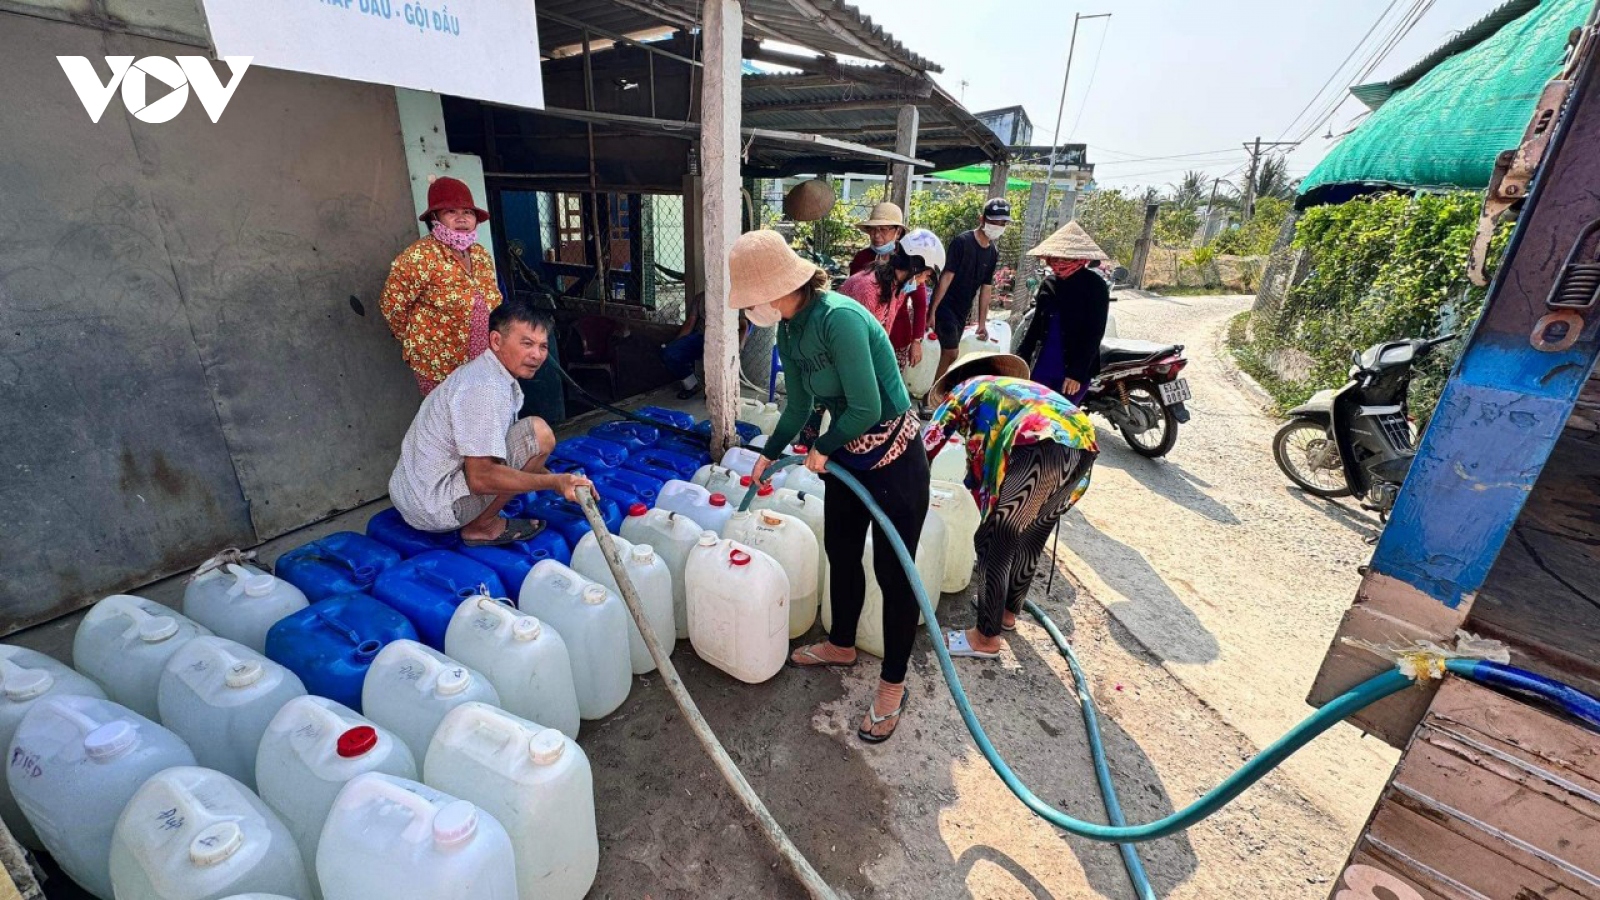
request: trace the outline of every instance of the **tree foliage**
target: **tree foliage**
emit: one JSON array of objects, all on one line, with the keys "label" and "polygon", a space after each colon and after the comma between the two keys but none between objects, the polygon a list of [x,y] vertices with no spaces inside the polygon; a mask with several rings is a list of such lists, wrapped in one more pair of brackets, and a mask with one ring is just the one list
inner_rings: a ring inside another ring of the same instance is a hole
[{"label": "tree foliage", "polygon": [[1269,254],[1285,218],[1293,213],[1292,200],[1267,197],[1257,201],[1255,217],[1238,227],[1229,229],[1218,235],[1214,245],[1219,253],[1249,256]]},{"label": "tree foliage", "polygon": [[1142,196],[1136,197],[1125,194],[1119,189],[1102,189],[1090,193],[1079,200],[1077,207],[1077,220],[1104,251],[1120,264],[1126,265],[1130,263],[1143,226],[1145,202]]}]

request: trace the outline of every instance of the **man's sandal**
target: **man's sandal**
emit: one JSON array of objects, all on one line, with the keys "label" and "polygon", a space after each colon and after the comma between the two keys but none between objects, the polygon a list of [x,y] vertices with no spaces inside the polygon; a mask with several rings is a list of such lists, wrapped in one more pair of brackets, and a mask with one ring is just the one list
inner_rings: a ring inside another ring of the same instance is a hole
[{"label": "man's sandal", "polygon": [[498,536],[488,539],[470,539],[463,537],[461,542],[468,547],[481,547],[504,546],[517,542],[529,540],[543,532],[546,524],[543,520],[514,518],[506,520],[506,526]]},{"label": "man's sandal", "polygon": [[[827,659],[817,654],[814,649],[821,644],[812,644],[800,648],[788,657],[787,665],[796,668],[818,668],[822,667],[841,668],[847,668],[855,666],[860,661],[860,655],[858,651],[856,658],[848,662],[839,662]],[[801,659],[797,660],[797,654]]]},{"label": "man's sandal", "polygon": [[875,712],[875,703],[869,706],[867,713],[872,729],[888,721],[895,720],[895,727],[885,734],[876,734],[866,728],[858,728],[858,739],[869,744],[880,744],[892,737],[898,726],[898,719],[906,708],[909,700],[909,687],[903,690],[899,706],[888,714],[880,715]]}]

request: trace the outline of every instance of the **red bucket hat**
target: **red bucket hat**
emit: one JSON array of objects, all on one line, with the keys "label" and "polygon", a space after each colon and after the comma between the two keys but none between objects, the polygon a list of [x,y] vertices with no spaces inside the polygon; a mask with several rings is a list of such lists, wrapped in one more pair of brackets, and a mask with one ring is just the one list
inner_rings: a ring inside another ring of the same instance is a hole
[{"label": "red bucket hat", "polygon": [[439,177],[429,185],[427,196],[428,207],[419,217],[420,221],[426,222],[434,212],[445,209],[472,209],[479,224],[490,219],[489,212],[476,206],[470,187],[461,180],[449,177]]}]

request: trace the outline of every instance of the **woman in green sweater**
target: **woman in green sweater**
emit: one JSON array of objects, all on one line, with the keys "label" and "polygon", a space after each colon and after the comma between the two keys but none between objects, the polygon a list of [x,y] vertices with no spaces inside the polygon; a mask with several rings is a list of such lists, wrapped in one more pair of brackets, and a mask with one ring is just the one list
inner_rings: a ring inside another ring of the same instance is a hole
[{"label": "woman in green sweater", "polygon": [[[883,510],[909,551],[914,555],[929,505],[929,463],[889,337],[883,328],[861,304],[830,291],[827,273],[798,257],[777,232],[764,230],[741,235],[730,253],[730,304],[759,326],[777,325],[777,345],[786,375],[787,406],[753,472],[758,480],[818,407],[831,413],[832,425],[813,442],[804,465],[820,475],[830,459],[849,469]],[[865,507],[853,492],[837,484],[825,493],[825,545],[829,566],[833,624],[826,641],[796,649],[789,660],[797,667],[850,666],[857,662],[856,632],[865,597],[864,553],[868,527],[875,531],[874,570],[884,598],[882,613],[885,651],[877,694],[857,732],[863,742],[880,743],[892,736],[907,700],[904,680],[918,625],[919,610],[906,574]]]}]

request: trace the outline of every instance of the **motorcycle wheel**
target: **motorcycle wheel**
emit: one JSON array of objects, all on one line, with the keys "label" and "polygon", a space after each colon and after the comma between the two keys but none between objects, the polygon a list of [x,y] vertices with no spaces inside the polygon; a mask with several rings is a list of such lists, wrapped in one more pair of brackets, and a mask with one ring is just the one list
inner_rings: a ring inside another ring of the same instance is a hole
[{"label": "motorcycle wheel", "polygon": [[1130,405],[1138,405],[1154,411],[1161,423],[1158,427],[1142,432],[1136,432],[1129,428],[1119,425],[1119,431],[1134,452],[1147,458],[1159,458],[1169,453],[1177,440],[1179,424],[1174,413],[1161,402],[1159,390],[1152,381],[1130,381],[1127,386],[1127,394]]},{"label": "motorcycle wheel", "polygon": [[1294,419],[1280,428],[1274,437],[1273,450],[1275,461],[1288,478],[1307,493],[1324,498],[1339,498],[1351,496],[1352,492],[1344,476],[1343,467],[1335,451],[1333,467],[1313,467],[1310,458],[1311,454],[1321,451],[1325,443],[1332,440],[1325,425],[1305,419]]}]

